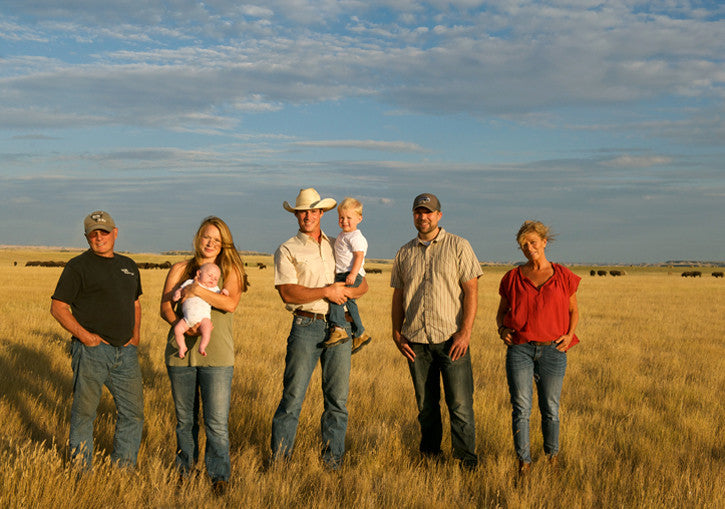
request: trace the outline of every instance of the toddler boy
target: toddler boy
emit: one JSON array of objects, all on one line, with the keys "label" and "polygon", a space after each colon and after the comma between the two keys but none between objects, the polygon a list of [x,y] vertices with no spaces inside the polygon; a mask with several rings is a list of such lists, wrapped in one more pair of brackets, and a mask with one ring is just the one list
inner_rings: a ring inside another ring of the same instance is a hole
[{"label": "toddler boy", "polygon": [[[364,267],[364,260],[368,245],[366,239],[357,227],[362,220],[362,205],[357,199],[347,197],[338,205],[339,225],[342,231],[336,239],[334,246],[336,266],[335,282],[345,282],[346,286],[356,287],[360,285],[365,274]],[[348,299],[346,303],[342,305],[331,303],[329,318],[331,326],[329,338],[323,342],[323,347],[328,348],[348,341],[348,335],[344,328],[345,322],[345,307],[352,320],[352,337],[353,341],[352,352],[354,354],[371,341],[371,337],[366,333],[360,317],[355,299]]]}]

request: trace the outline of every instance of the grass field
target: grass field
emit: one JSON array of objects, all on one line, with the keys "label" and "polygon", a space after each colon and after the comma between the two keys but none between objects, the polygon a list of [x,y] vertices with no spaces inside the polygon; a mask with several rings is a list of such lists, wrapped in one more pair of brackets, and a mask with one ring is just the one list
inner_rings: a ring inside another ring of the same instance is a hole
[{"label": "grass field", "polygon": [[[679,270],[628,270],[627,277],[589,277],[589,268],[574,268],[583,279],[579,291],[581,344],[570,351],[562,398],[561,469],[554,474],[545,467],[537,410],[532,416],[533,473],[524,484],[516,484],[503,346],[495,334],[496,287],[506,268],[485,268],[479,285],[479,310],[472,342],[479,469],[473,473],[464,472],[450,459],[433,465],[421,462],[417,453],[418,430],[412,386],[406,364],[390,340],[389,265],[380,265],[384,274],[369,275],[370,292],[359,302],[363,319],[374,339],[371,345],[353,357],[346,464],[339,473],[326,472],[318,460],[321,401],[318,369],[314,374],[302,413],[293,461],[266,468],[272,416],[281,394],[285,341],[291,321],[274,288],[270,259],[249,257],[250,266],[265,260],[269,269],[248,268],[251,284],[235,315],[236,357],[230,425],[233,473],[228,496],[215,500],[202,473],[179,490],[173,468],[175,420],[163,355],[167,327],[157,313],[165,270],[143,270],[141,359],[145,391],[145,433],[136,471],[121,471],[108,464],[114,421],[114,405],[106,392],[96,422],[97,465],[91,473],[78,476],[66,462],[72,376],[68,354],[69,336],[49,315],[50,298],[61,268],[23,267],[26,260],[65,260],[77,253],[33,250],[2,250],[0,256],[2,322],[0,326],[0,507],[9,507],[309,507],[725,507],[725,281],[711,277],[706,269],[701,279],[679,278]],[[178,257],[131,255],[138,261],[175,261]],[[450,450],[448,435],[443,450]]]}]

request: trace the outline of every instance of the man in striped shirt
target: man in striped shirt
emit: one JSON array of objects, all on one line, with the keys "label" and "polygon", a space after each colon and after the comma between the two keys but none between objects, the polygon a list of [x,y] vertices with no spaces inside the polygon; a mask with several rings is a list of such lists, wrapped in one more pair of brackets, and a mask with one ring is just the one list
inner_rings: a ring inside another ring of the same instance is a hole
[{"label": "man in striped shirt", "polygon": [[462,466],[473,470],[477,465],[478,459],[475,450],[475,423],[473,411],[473,380],[469,346],[478,300],[478,278],[482,274],[480,265],[468,241],[443,229],[438,224],[442,216],[440,203],[435,195],[424,193],[416,197],[413,204],[413,217],[418,236],[399,249],[392,268],[391,285],[394,289],[391,310],[393,339],[398,349],[408,361],[419,412],[418,419],[421,429],[420,451],[424,456],[436,458],[441,457],[442,425],[440,402],[440,382],[442,378],[451,424],[453,457],[460,460]]}]

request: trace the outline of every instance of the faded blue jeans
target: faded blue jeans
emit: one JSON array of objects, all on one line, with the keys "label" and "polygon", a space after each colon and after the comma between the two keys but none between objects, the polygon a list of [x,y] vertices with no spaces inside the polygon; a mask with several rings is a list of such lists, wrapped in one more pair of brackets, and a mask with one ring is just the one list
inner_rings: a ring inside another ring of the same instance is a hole
[{"label": "faded blue jeans", "polygon": [[207,473],[213,482],[220,480],[228,481],[231,473],[230,448],[228,425],[229,420],[233,366],[209,367],[179,366],[167,366],[175,406],[177,422],[176,429],[177,445],[176,464],[182,475],[188,475],[198,460],[199,451],[198,438],[200,401],[203,413],[206,437],[205,460]]},{"label": "faded blue jeans", "polygon": [[465,466],[476,467],[478,460],[475,448],[475,420],[473,410],[473,378],[469,347],[465,355],[453,362],[448,353],[451,346],[451,339],[443,343],[433,344],[410,343],[415,355],[414,363],[409,361],[409,368],[413,382],[418,410],[418,419],[421,430],[420,452],[424,455],[437,455],[441,452],[440,448],[442,439],[442,423],[440,403],[441,391],[440,386],[442,381],[450,419],[452,448],[453,457],[459,459]]},{"label": "faded blue jeans", "polygon": [[[333,325],[344,328],[346,324],[345,312],[346,308],[352,321],[351,326],[352,337],[356,338],[362,336],[365,330],[359,312],[356,299],[348,299],[345,304],[341,305],[330,303],[329,321]],[[335,278],[335,282],[345,282],[349,272],[336,274]],[[358,274],[352,287],[359,287],[364,277]]]},{"label": "faded blue jeans", "polygon": [[520,461],[531,463],[529,421],[532,407],[533,381],[537,385],[538,399],[541,416],[541,424],[544,441],[544,451],[547,456],[556,456],[559,450],[559,402],[567,361],[566,353],[558,351],[555,344],[540,345],[533,342],[508,346],[506,358],[506,370],[512,408],[512,428],[515,450]]},{"label": "faded blue jeans", "polygon": [[345,450],[345,440],[348,418],[346,405],[349,388],[349,379],[351,360],[351,343],[347,342],[333,348],[322,348],[321,344],[326,337],[327,321],[320,319],[315,319],[294,315],[292,327],[287,342],[282,398],[274,415],[272,423],[271,448],[273,459],[290,457],[293,450],[300,413],[310,379],[319,359],[321,366],[321,377],[324,407],[321,419],[322,459],[331,468],[340,467]]},{"label": "faded blue jeans", "polygon": [[144,416],[142,381],[136,346],[117,347],[102,343],[94,347],[88,347],[78,340],[73,338],[71,345],[71,352],[73,376],[73,400],[71,410],[69,444],[72,458],[81,457],[84,468],[91,469],[93,454],[93,426],[104,385],[108,388],[116,405],[117,415],[111,459],[121,466],[135,466],[141,441]]}]

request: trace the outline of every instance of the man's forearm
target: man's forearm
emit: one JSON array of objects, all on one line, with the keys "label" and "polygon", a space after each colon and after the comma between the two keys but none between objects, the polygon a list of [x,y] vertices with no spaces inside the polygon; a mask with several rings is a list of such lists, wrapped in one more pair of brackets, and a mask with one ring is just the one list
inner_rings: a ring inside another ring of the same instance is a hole
[{"label": "man's forearm", "polygon": [[361,284],[357,287],[345,287],[345,293],[347,297],[353,299],[357,299],[365,294],[369,289],[369,287],[366,278],[363,278]]},{"label": "man's forearm", "polygon": [[327,287],[311,288],[296,284],[286,284],[277,286],[278,291],[283,301],[288,304],[303,304],[326,298]]},{"label": "man's forearm", "polygon": [[463,311],[461,323],[459,331],[469,335],[472,333],[473,327],[478,306],[478,279],[474,277],[474,279],[463,284],[462,287],[464,295],[463,304]]},{"label": "man's forearm", "polygon": [[401,332],[404,319],[403,298],[402,290],[398,289],[394,289],[391,307],[391,312],[392,330],[394,338]]},{"label": "man's forearm", "polygon": [[85,343],[90,340],[91,333],[80,324],[73,315],[68,304],[57,300],[53,299],[51,303],[51,314],[61,326],[73,336]]},{"label": "man's forearm", "polygon": [[141,308],[140,301],[136,300],[134,303],[134,319],[135,317],[134,323],[133,334],[132,338],[137,340],[137,344],[140,339],[141,317]]}]

